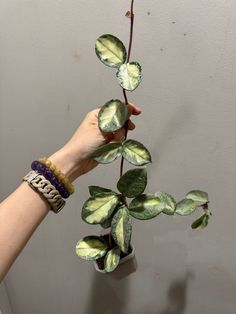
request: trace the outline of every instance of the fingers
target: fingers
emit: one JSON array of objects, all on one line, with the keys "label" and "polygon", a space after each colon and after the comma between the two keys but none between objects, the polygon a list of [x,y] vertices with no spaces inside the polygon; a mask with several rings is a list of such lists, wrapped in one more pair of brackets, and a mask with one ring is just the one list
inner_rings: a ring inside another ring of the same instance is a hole
[{"label": "fingers", "polygon": [[129,117],[132,115],[137,115],[141,114],[142,110],[141,112],[141,109],[133,104],[129,103],[128,105],[129,113]]},{"label": "fingers", "polygon": [[128,130],[134,130],[136,126],[135,125],[131,120],[128,120]]}]

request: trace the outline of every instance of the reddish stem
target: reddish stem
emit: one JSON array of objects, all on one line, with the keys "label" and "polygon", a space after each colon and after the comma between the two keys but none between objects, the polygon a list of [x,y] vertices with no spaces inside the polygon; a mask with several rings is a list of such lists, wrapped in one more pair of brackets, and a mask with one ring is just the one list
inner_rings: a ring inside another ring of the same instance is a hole
[{"label": "reddish stem", "polygon": [[[127,60],[126,62],[128,63],[130,59],[132,47],[133,37],[134,16],[133,8],[134,4],[134,0],[131,0],[130,17],[130,31],[129,44]],[[123,173],[124,163],[124,159],[123,155],[121,159],[120,172],[120,177],[122,177]],[[125,104],[128,105],[128,99],[126,94],[126,90],[124,89],[123,88],[123,93],[125,101]],[[124,139],[126,140],[128,132],[128,120],[125,125],[125,137]],[[126,205],[127,203],[127,202],[125,198],[124,198]]]}]

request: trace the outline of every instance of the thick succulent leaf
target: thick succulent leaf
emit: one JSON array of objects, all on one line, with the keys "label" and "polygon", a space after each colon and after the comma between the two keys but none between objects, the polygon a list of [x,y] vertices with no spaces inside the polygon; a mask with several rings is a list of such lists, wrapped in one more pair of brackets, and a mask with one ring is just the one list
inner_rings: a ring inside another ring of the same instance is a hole
[{"label": "thick succulent leaf", "polygon": [[141,166],[147,164],[151,162],[151,156],[149,152],[145,146],[141,143],[137,141],[130,139],[128,140],[127,140],[123,143],[122,152],[123,157],[129,162],[137,166]]},{"label": "thick succulent leaf", "polygon": [[147,220],[153,218],[162,212],[163,209],[160,198],[154,195],[152,195],[146,194],[148,195],[143,194],[138,196],[132,200],[129,206],[129,211],[130,215],[137,219],[143,220]]},{"label": "thick succulent leaf", "polygon": [[100,224],[109,218],[112,214],[119,202],[119,196],[112,193],[109,194],[107,193],[103,194],[100,194],[94,197],[89,198],[84,204],[83,206],[81,215],[83,220],[90,224]]},{"label": "thick succulent leaf", "polygon": [[100,147],[93,153],[91,157],[98,162],[104,164],[106,164],[110,163],[116,159],[121,155],[121,150],[122,144],[120,143],[110,143]]},{"label": "thick succulent leaf", "polygon": [[106,193],[111,194],[109,193],[117,194],[117,193],[112,191],[112,190],[105,188],[97,186],[89,186],[88,189],[89,187],[89,192],[92,197],[96,196],[100,194],[104,194]]},{"label": "thick succulent leaf", "polygon": [[203,214],[202,216],[192,223],[192,229],[197,229],[201,228],[201,229],[205,228],[208,224],[209,219],[209,215],[207,214]]},{"label": "thick succulent leaf", "polygon": [[126,57],[127,56],[126,49],[123,43],[116,37],[112,35],[108,34],[105,34],[101,36],[96,40],[95,49],[96,54],[101,61],[106,65],[110,67],[118,67],[122,64],[125,63]]},{"label": "thick succulent leaf", "polygon": [[123,127],[128,118],[128,106],[127,106],[119,100],[117,98],[116,100],[112,100],[108,101],[105,105],[103,105],[99,112],[98,117],[98,124],[101,131],[106,132],[113,132]]},{"label": "thick succulent leaf", "polygon": [[116,74],[118,82],[120,85],[120,86],[126,90],[132,91],[136,89],[140,83],[141,82],[142,74],[142,69],[139,63],[135,62],[129,62],[131,63],[126,63],[121,65],[118,69]]},{"label": "thick succulent leaf", "polygon": [[205,203],[208,202],[208,194],[206,192],[198,190],[194,190],[189,192],[188,192],[186,196],[186,199],[190,199],[194,201]]},{"label": "thick succulent leaf", "polygon": [[120,258],[120,252],[121,254],[119,247],[115,247],[109,251],[108,252],[105,257],[104,264],[105,267],[104,267],[107,272],[111,272],[115,270],[119,264]]},{"label": "thick succulent leaf", "polygon": [[169,215],[173,215],[175,211],[176,206],[176,202],[174,198],[169,194],[164,192],[158,192],[154,194],[159,197],[161,201],[161,205],[163,209],[162,213]]},{"label": "thick succulent leaf", "polygon": [[111,230],[112,232],[112,236],[114,240],[121,250],[122,252],[127,253],[130,244],[132,229],[131,218],[129,214],[128,209],[125,207],[121,207],[114,216],[112,222]]},{"label": "thick succulent leaf", "polygon": [[117,184],[117,187],[120,192],[125,196],[131,198],[135,197],[143,193],[146,187],[147,183],[147,172],[145,167],[141,168],[133,169],[127,171],[119,180]]},{"label": "thick succulent leaf", "polygon": [[183,199],[183,200],[178,203],[177,203],[175,212],[180,215],[189,215],[193,213],[196,210],[197,206],[195,202],[193,200],[189,199]]},{"label": "thick succulent leaf", "polygon": [[108,246],[106,242],[103,238],[96,236],[87,236],[79,241],[76,246],[76,254],[82,258],[88,260],[95,260],[99,258],[104,256],[108,250]]}]

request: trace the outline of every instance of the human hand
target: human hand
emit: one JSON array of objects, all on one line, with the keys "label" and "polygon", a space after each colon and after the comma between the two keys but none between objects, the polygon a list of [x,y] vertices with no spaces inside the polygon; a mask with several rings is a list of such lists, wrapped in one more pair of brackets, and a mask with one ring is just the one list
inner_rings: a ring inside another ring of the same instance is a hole
[{"label": "human hand", "polygon": [[[124,140],[125,134],[125,127],[115,132],[109,133],[105,133],[100,130],[98,126],[98,114],[100,109],[95,109],[87,114],[85,118],[79,127],[64,147],[63,147],[49,158],[50,160],[60,168],[63,173],[65,173],[71,182],[81,175],[91,170],[96,167],[98,163],[89,157],[101,146],[112,141],[120,141]],[[129,104],[129,117],[132,115],[138,115],[141,113],[141,109],[132,104]],[[128,130],[132,130],[135,129],[135,125],[129,118],[128,122]]]}]

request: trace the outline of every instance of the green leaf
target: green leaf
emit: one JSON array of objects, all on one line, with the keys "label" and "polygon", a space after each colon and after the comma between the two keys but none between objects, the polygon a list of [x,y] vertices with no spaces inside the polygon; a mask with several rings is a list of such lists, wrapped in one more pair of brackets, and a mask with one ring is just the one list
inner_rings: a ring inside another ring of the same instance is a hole
[{"label": "green leaf", "polygon": [[107,229],[111,227],[112,220],[113,218],[113,214],[112,216],[108,218],[108,219],[104,221],[100,224],[103,229]]},{"label": "green leaf", "polygon": [[180,215],[189,215],[193,213],[196,210],[197,206],[195,202],[193,200],[189,199],[183,199],[183,200],[178,203],[177,203],[176,207],[176,211],[175,212]]},{"label": "green leaf", "polygon": [[188,192],[186,196],[186,199],[190,199],[194,201],[201,202],[205,203],[208,202],[208,194],[205,192],[198,190],[195,190]]},{"label": "green leaf", "polygon": [[111,233],[112,231],[112,236],[114,240],[121,250],[123,252],[126,254],[128,250],[130,244],[132,229],[131,218],[128,211],[126,207],[121,207],[114,216],[112,222]]},{"label": "green leaf", "polygon": [[82,258],[82,259],[89,260],[95,260],[105,255],[108,249],[108,246],[106,242],[103,238],[95,236],[87,236],[79,241],[76,246],[76,254]]},{"label": "green leaf", "polygon": [[105,105],[103,105],[99,112],[98,117],[98,124],[101,131],[106,132],[113,132],[123,127],[128,118],[128,114],[129,114],[128,110],[128,106],[127,106],[120,101],[121,100],[115,99],[117,100],[112,100],[108,101]]},{"label": "green leaf", "polygon": [[201,229],[205,228],[208,224],[209,219],[209,215],[205,213],[205,214],[202,215],[202,216],[192,223],[191,227],[193,228],[191,229],[197,229],[201,228]]},{"label": "green leaf", "polygon": [[96,54],[101,61],[102,62],[106,65],[110,67],[118,67],[125,62],[127,54],[126,49],[124,45],[121,40],[114,36],[110,34],[105,34],[101,36],[96,40],[95,49]]},{"label": "green leaf", "polygon": [[130,215],[137,219],[143,220],[147,220],[155,217],[161,213],[163,209],[162,206],[160,198],[154,195],[152,195],[146,194],[148,195],[142,194],[144,195],[140,195],[132,200],[129,206],[129,209]]},{"label": "green leaf", "polygon": [[149,152],[145,146],[139,142],[131,139],[127,140],[123,143],[122,152],[123,157],[129,162],[137,166],[141,166],[151,162],[151,156]]},{"label": "green leaf", "polygon": [[138,195],[143,193],[146,187],[147,183],[147,172],[145,167],[142,168],[132,169],[126,172],[119,180],[117,184],[117,187],[120,192],[125,196],[131,198],[135,197]]},{"label": "green leaf", "polygon": [[169,194],[164,192],[158,192],[154,194],[159,197],[161,201],[161,205],[163,209],[162,213],[169,215],[173,215],[175,211],[176,206],[176,202],[174,198]]},{"label": "green leaf", "polygon": [[98,162],[102,164],[106,164],[110,163],[116,159],[121,155],[121,150],[122,144],[120,143],[110,143],[100,147],[93,153],[91,157]]},{"label": "green leaf", "polygon": [[83,220],[90,224],[100,224],[110,217],[115,209],[119,202],[119,196],[114,194],[115,193],[107,193],[103,194],[100,194],[94,197],[89,198],[84,204],[83,206],[81,215]]},{"label": "green leaf", "polygon": [[104,194],[106,193],[111,194],[109,193],[117,194],[117,193],[112,191],[112,190],[105,188],[97,186],[89,186],[88,189],[89,187],[89,192],[92,197],[96,196],[100,194]]},{"label": "green leaf", "polygon": [[142,69],[139,63],[135,62],[129,62],[131,63],[126,63],[121,65],[118,69],[116,74],[119,85],[126,90],[132,91],[136,89],[140,83],[141,82],[142,74]]},{"label": "green leaf", "polygon": [[115,270],[119,264],[120,258],[120,253],[121,253],[119,248],[117,247],[115,247],[109,251],[108,252],[106,255],[104,262],[104,267],[107,272],[111,272]]}]

